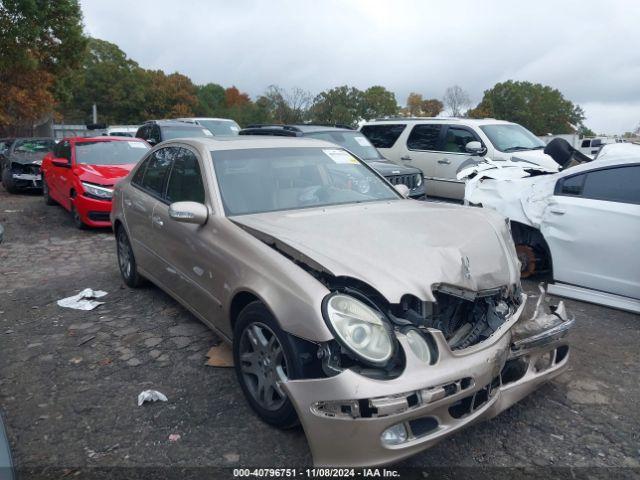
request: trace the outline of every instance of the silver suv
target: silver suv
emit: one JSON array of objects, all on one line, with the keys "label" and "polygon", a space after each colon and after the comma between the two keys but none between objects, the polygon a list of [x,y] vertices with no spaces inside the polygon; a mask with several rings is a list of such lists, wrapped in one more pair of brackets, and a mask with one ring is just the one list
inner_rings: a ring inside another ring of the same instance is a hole
[{"label": "silver suv", "polygon": [[456,173],[461,164],[472,155],[482,155],[496,161],[509,160],[516,158],[558,171],[559,165],[548,155],[543,152],[545,144],[532,133],[519,124],[491,119],[437,118],[400,118],[376,120],[362,125],[360,130],[382,154],[386,158],[397,164],[413,166],[422,170],[428,183],[427,187],[428,195],[461,200],[464,195],[464,181],[456,180]]}]

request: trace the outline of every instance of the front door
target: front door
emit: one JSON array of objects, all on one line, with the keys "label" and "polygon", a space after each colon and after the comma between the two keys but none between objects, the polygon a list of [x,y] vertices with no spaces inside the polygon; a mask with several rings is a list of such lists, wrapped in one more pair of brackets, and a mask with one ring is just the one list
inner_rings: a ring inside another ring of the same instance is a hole
[{"label": "front door", "polygon": [[65,140],[56,145],[53,152],[54,158],[63,159],[68,162],[66,167],[58,166],[51,162],[51,168],[47,175],[47,181],[50,191],[50,196],[66,208],[70,210],[71,202],[70,192],[72,185],[71,177],[72,171],[72,149],[69,141]]},{"label": "front door", "polygon": [[465,148],[467,143],[474,141],[481,141],[479,137],[469,128],[458,126],[445,126],[444,138],[436,165],[435,174],[438,192],[441,197],[459,200],[464,199],[464,192],[465,182],[456,178],[457,170],[463,162],[470,158]]},{"label": "front door", "polygon": [[633,298],[640,299],[640,259],[633,248],[638,242],[640,234],[640,164],[604,168],[562,178],[558,182],[552,203],[546,209],[540,229],[549,245],[552,257],[554,279],[561,282]]},{"label": "front door", "polygon": [[438,152],[439,146],[441,142],[441,133],[442,127],[438,124],[419,124],[414,126],[407,137],[406,146],[402,155],[400,158],[404,165],[411,166],[418,168],[422,171],[426,180],[426,188],[428,196],[441,196],[436,180],[437,161],[441,156]]}]

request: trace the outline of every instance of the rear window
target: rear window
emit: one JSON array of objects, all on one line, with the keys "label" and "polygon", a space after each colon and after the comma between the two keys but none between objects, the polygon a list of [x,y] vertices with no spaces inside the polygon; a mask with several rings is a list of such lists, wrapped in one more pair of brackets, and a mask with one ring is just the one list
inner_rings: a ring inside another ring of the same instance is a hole
[{"label": "rear window", "polygon": [[234,136],[239,134],[240,128],[238,124],[234,121],[230,120],[200,120],[197,122],[207,129],[216,136]]},{"label": "rear window", "polygon": [[374,147],[379,148],[391,148],[395,143],[406,127],[406,124],[381,124],[379,125],[365,125],[360,129],[361,133],[367,137]]},{"label": "rear window", "polygon": [[179,138],[207,137],[212,137],[213,135],[210,131],[204,128],[191,128],[186,126],[184,127],[162,127],[163,140],[167,140]]},{"label": "rear window", "polygon": [[49,152],[53,150],[55,143],[52,139],[28,139],[24,140],[18,140],[15,145],[14,152],[30,153],[41,152]]},{"label": "rear window", "polygon": [[407,140],[407,147],[412,150],[437,150],[438,146],[441,127],[440,125],[426,124],[421,125],[416,125],[412,130]]},{"label": "rear window", "polygon": [[81,163],[91,165],[113,165],[136,164],[145,154],[149,150],[149,146],[141,141],[135,141],[106,141],[84,142],[78,142],[75,147],[76,157],[76,163]]}]

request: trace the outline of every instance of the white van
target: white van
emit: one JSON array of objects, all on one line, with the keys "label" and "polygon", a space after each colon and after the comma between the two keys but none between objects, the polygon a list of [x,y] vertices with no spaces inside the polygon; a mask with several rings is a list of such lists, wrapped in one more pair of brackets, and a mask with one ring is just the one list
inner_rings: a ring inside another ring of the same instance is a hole
[{"label": "white van", "polygon": [[495,161],[510,160],[515,158],[548,168],[553,171],[559,171],[559,165],[548,155],[544,153],[545,143],[522,126],[511,122],[489,119],[443,118],[404,118],[374,120],[361,125],[360,130],[383,155],[394,163],[417,167],[423,171],[427,182],[428,195],[459,200],[464,198],[464,181],[456,180],[456,173],[461,164],[471,156],[476,155],[485,156]]}]

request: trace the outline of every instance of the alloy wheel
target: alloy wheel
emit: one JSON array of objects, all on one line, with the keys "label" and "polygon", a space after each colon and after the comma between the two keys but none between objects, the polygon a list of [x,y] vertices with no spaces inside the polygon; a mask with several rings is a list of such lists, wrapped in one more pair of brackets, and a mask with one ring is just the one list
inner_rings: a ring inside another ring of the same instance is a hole
[{"label": "alloy wheel", "polygon": [[130,245],[127,236],[123,229],[120,229],[118,233],[117,244],[117,250],[118,262],[122,275],[126,278],[130,278],[132,269]]},{"label": "alloy wheel", "polygon": [[271,411],[276,411],[283,406],[287,398],[281,386],[282,382],[287,381],[288,369],[282,346],[274,332],[265,324],[258,322],[253,322],[246,327],[242,333],[239,346],[240,369],[245,383],[251,395],[262,408]]}]

